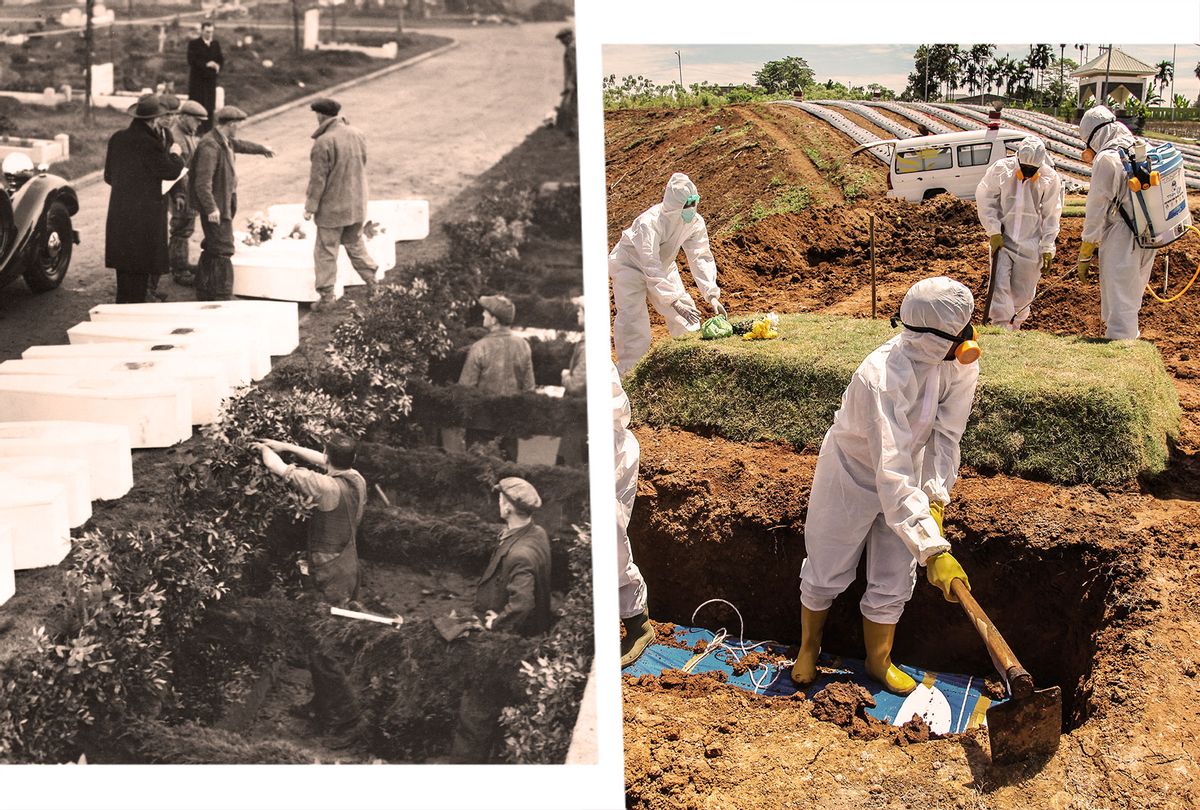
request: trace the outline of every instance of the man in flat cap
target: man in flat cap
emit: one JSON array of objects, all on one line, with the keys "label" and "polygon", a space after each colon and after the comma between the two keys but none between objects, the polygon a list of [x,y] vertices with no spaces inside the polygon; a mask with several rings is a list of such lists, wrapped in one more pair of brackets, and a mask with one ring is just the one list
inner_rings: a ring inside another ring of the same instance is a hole
[{"label": "man in flat cap", "polygon": [[[197,267],[189,262],[189,241],[194,232],[197,210],[192,206],[188,182],[179,182],[169,192],[171,218],[170,225],[170,238],[168,247],[170,271],[174,281],[182,286],[193,286]],[[189,99],[182,104],[169,130],[174,141],[181,148],[183,157],[189,164],[199,141],[198,129],[201,123],[207,120],[208,115],[204,107],[196,101]]]},{"label": "man in flat cap", "polygon": [[161,119],[166,110],[157,96],[147,93],[128,111],[133,119],[128,127],[113,134],[108,143],[103,179],[112,187],[106,221],[105,265],[117,271],[117,303],[141,303],[147,300],[149,278],[167,271],[167,201],[162,192],[161,182],[177,178],[185,165],[179,145],[169,144],[161,132]]},{"label": "man in flat cap", "polygon": [[247,117],[246,113],[234,106],[225,106],[215,114],[215,126],[198,141],[191,163],[190,201],[192,205],[200,214],[204,238],[201,244],[201,255],[195,282],[196,300],[228,300],[232,298],[233,271],[231,258],[234,253],[233,221],[237,208],[237,179],[235,167],[235,153],[255,154],[273,157],[275,153],[270,147],[235,138],[239,122]]},{"label": "man in flat cap", "polygon": [[340,116],[341,106],[335,99],[322,98],[313,102],[310,107],[318,116],[318,127],[312,135],[311,166],[305,206],[305,218],[315,221],[318,233],[314,249],[315,280],[320,299],[312,308],[318,310],[333,304],[339,246],[345,247],[353,268],[367,284],[369,294],[374,289],[377,266],[367,251],[362,232],[366,217],[368,196],[366,168],[367,157],[365,136]]},{"label": "man in flat cap", "polygon": [[[545,531],[534,523],[533,515],[541,506],[540,495],[528,481],[515,477],[500,479],[496,487],[500,515],[506,526],[499,536],[499,543],[477,585],[474,609],[485,631],[506,632],[528,637],[546,633],[553,621],[550,599],[550,546]],[[506,696],[487,682],[463,693],[450,758],[453,763],[481,763],[489,761],[499,736],[498,718]]]},{"label": "man in flat cap", "polygon": [[512,333],[510,327],[515,318],[515,307],[508,297],[498,295],[480,296],[479,302],[483,310],[483,326],[489,330],[488,334],[474,343],[468,351],[458,384],[477,388],[491,397],[517,394],[535,387],[530,346],[525,339]]}]

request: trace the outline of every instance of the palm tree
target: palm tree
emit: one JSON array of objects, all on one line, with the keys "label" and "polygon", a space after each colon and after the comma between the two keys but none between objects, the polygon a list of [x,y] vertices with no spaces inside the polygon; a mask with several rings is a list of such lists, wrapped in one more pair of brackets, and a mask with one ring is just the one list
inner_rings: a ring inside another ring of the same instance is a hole
[{"label": "palm tree", "polygon": [[1012,63],[1008,79],[1009,95],[1015,95],[1015,91],[1024,90],[1027,97],[1030,94],[1033,77],[1033,71],[1028,61],[1024,59]]},{"label": "palm tree", "polygon": [[[994,86],[999,89],[1002,81],[1006,73],[1006,67],[1001,61],[1002,58],[997,58],[986,64],[984,71],[984,76],[986,83],[986,91],[990,94]],[[1200,77],[1200,63],[1198,63],[1198,77]]]},{"label": "palm tree", "polygon": [[1053,57],[1051,45],[1047,44],[1030,45],[1030,52],[1026,61],[1028,66],[1037,72],[1037,86],[1040,93],[1042,76],[1042,71],[1048,67]]},{"label": "palm tree", "polygon": [[1155,65],[1157,71],[1152,80],[1152,84],[1159,87],[1159,95],[1164,92],[1173,79],[1174,66],[1171,60],[1163,60]]}]

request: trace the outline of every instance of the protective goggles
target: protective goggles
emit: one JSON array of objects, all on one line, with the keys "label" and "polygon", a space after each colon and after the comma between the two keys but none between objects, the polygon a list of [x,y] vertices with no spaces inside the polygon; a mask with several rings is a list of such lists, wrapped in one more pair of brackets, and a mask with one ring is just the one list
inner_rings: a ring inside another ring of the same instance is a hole
[{"label": "protective goggles", "polygon": [[692,194],[686,198],[682,209],[696,208],[700,199],[700,194]]},{"label": "protective goggles", "polygon": [[914,332],[932,334],[949,341],[953,344],[955,357],[959,363],[966,365],[975,362],[980,358],[982,351],[977,341],[977,333],[974,326],[969,322],[958,335],[952,335],[937,328],[912,326],[902,322],[899,313],[891,318],[891,326],[895,328],[902,325],[906,329]]}]

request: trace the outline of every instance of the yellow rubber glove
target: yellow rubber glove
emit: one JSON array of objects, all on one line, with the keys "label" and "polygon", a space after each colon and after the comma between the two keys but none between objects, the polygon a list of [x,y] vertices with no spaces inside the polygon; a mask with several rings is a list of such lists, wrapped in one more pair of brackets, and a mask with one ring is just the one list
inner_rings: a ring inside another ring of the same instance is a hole
[{"label": "yellow rubber glove", "polygon": [[1081,242],[1081,246],[1077,266],[1077,275],[1080,282],[1083,283],[1087,281],[1089,269],[1094,260],[1097,243],[1085,242]]},{"label": "yellow rubber glove", "polygon": [[1051,268],[1053,260],[1053,253],[1042,253],[1042,273],[1049,272]]},{"label": "yellow rubber glove", "polygon": [[926,563],[927,581],[942,591],[946,600],[950,602],[958,602],[951,589],[951,582],[956,579],[961,579],[970,591],[970,584],[966,574],[956,559],[948,552],[943,552],[930,558]]},{"label": "yellow rubber glove", "polygon": [[994,256],[1003,245],[1003,238],[1002,234],[998,233],[996,234],[989,235],[989,246],[991,252]]},{"label": "yellow rubber glove", "polygon": [[945,505],[939,502],[934,501],[930,501],[930,513],[937,525],[942,536],[945,537],[944,522],[944,513]]}]

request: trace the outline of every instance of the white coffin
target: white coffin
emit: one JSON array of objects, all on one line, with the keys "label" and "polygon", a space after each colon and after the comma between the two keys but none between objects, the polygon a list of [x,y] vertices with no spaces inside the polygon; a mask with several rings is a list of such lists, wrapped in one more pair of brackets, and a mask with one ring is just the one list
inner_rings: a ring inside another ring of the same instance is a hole
[{"label": "white coffin", "polygon": [[82,322],[67,330],[70,343],[123,342],[143,342],[150,341],[200,343],[208,346],[239,350],[250,362],[250,375],[253,380],[260,380],[269,373],[271,365],[270,355],[265,345],[256,342],[256,331],[236,324],[204,324],[193,320],[182,320],[178,322],[154,321],[144,323],[132,322]]},{"label": "white coffin", "polygon": [[84,458],[88,463],[91,498],[110,500],[122,497],[131,489],[133,482],[131,449],[128,429],[123,426],[70,420],[56,421],[0,422],[0,458],[46,457],[71,459]]},{"label": "white coffin", "polygon": [[13,564],[13,548],[12,531],[9,526],[0,523],[0,605],[5,604],[15,593],[15,580]]},{"label": "white coffin", "polygon": [[[303,220],[303,204],[282,204],[269,207],[265,213],[276,225],[273,238],[257,246],[244,245],[244,234],[236,234],[236,252],[232,260],[234,268],[233,292],[238,295],[293,301],[314,301],[320,298],[316,290],[313,252],[317,228],[314,222]],[[364,232],[367,249],[379,268],[378,279],[395,266],[395,242],[425,239],[429,232],[429,208],[427,200],[378,200],[369,202]],[[343,248],[339,252],[335,296],[340,297],[345,287],[364,283],[351,266],[348,256]],[[305,235],[303,239],[286,238],[296,227]]]},{"label": "white coffin", "polygon": [[223,384],[223,372],[214,373],[215,362],[197,363],[208,368],[190,368],[154,358],[143,360],[129,360],[101,357],[60,357],[13,360],[0,362],[0,375],[8,374],[115,378],[126,377],[132,382],[147,377],[168,380],[177,380],[186,384],[190,392],[192,425],[210,424],[218,419],[221,401],[229,392]]},{"label": "white coffin", "polygon": [[295,304],[279,301],[226,301],[204,302],[189,302],[137,303],[133,304],[104,304],[93,307],[89,312],[89,319],[97,322],[127,320],[135,321],[190,320],[220,324],[233,322],[259,329],[271,355],[278,356],[290,354],[299,345],[298,308]]},{"label": "white coffin", "polygon": [[[235,233],[236,252],[231,260],[234,271],[233,291],[235,295],[284,301],[311,302],[320,299],[315,284],[315,273],[312,238],[302,239],[271,239],[257,246],[246,245],[242,242],[243,234]],[[348,258],[342,250],[339,257],[334,293],[336,297],[341,298],[345,287],[365,284],[349,264]],[[394,264],[394,242],[391,257],[387,266],[381,263],[378,278]],[[379,245],[374,250],[367,244],[372,256],[379,263]]]},{"label": "white coffin", "polygon": [[173,377],[141,378],[126,376],[118,378],[0,374],[0,421],[19,421],[41,419],[75,419],[126,426],[132,448],[160,448],[170,446],[191,437],[191,399],[189,386]]},{"label": "white coffin", "polygon": [[55,565],[68,555],[71,545],[66,491],[62,485],[18,477],[0,476],[0,523],[7,525],[12,531],[14,570],[21,570]]},{"label": "white coffin", "polygon": [[0,458],[0,477],[5,476],[25,478],[53,483],[63,486],[66,493],[69,525],[73,528],[81,526],[92,516],[90,476],[88,460],[82,457],[69,458],[63,457],[31,457],[20,458]]},{"label": "white coffin", "polygon": [[22,354],[23,359],[80,358],[104,358],[126,362],[141,362],[147,360],[166,363],[185,372],[191,369],[211,374],[218,389],[225,397],[233,387],[251,384],[250,358],[238,348],[226,345],[212,345],[203,341],[155,342],[115,341],[98,343],[79,343],[29,347]]}]

